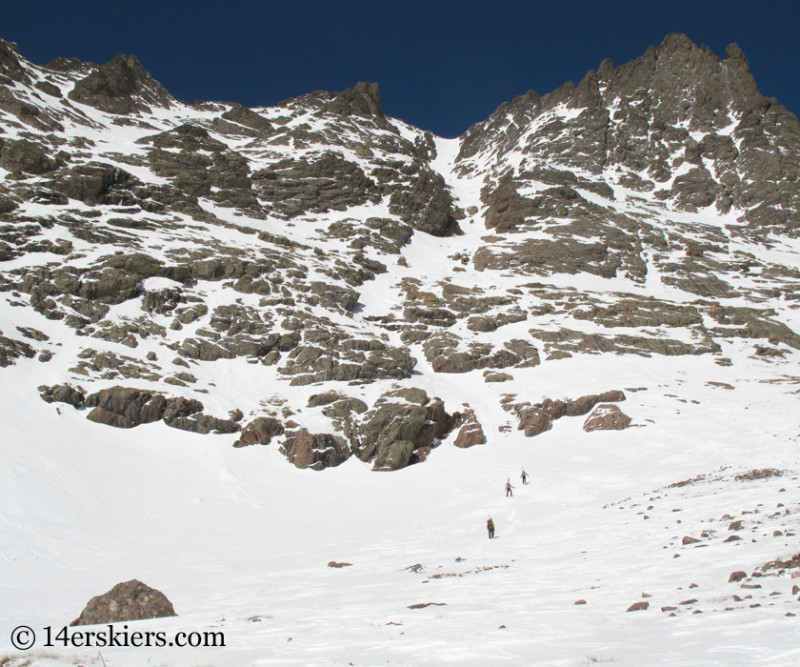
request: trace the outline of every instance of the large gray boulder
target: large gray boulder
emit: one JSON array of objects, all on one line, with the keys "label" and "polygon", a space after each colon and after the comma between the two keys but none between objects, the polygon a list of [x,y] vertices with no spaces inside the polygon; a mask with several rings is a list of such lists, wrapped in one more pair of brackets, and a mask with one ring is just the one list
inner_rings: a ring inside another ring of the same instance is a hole
[{"label": "large gray boulder", "polygon": [[132,580],[118,584],[106,593],[92,598],[78,617],[69,625],[76,626],[102,624],[157,618],[177,616],[172,604],[162,592],[152,588],[137,580]]}]

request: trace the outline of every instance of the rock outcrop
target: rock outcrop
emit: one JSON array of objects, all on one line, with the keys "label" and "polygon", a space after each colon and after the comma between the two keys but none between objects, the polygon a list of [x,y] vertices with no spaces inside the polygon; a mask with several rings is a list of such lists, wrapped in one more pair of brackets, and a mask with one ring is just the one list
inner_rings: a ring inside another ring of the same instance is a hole
[{"label": "rock outcrop", "polygon": [[132,428],[139,425],[163,420],[170,427],[205,434],[214,432],[219,433],[232,433],[238,431],[240,427],[237,421],[230,419],[222,419],[201,413],[204,407],[201,401],[179,397],[168,398],[156,392],[116,386],[87,396],[85,400],[85,406],[92,409],[87,415],[88,420],[120,428]]},{"label": "rock outcrop", "polygon": [[32,358],[35,354],[33,347],[23,341],[6,337],[0,331],[0,368],[9,366],[14,364],[16,359],[23,358]]},{"label": "rock outcrop", "polygon": [[118,55],[109,62],[76,83],[73,89],[67,96],[73,101],[89,105],[101,110],[120,115],[150,111],[150,106],[168,106],[172,99],[166,89],[153,79],[135,56]]},{"label": "rock outcrop", "polygon": [[267,445],[271,443],[272,438],[284,434],[284,427],[279,420],[271,417],[260,416],[251,421],[242,429],[240,438],[232,444],[235,447],[243,447],[253,445]]},{"label": "rock outcrop", "polygon": [[[511,400],[501,401],[505,410],[514,412],[518,419],[518,430],[522,430],[526,437],[533,437],[551,429],[554,421],[566,416],[570,417],[583,415],[587,413],[601,401],[626,401],[626,395],[620,390],[611,390],[598,394],[591,394],[582,396],[576,399],[553,399],[547,398],[540,402],[532,405],[528,402],[515,402]],[[597,416],[591,423],[592,429],[583,427],[587,430],[595,430],[599,428],[614,428],[606,425],[612,423],[608,419],[604,420],[600,417],[609,411],[605,408],[617,410],[622,415],[614,405],[609,404],[601,406],[605,409],[596,411],[590,418]],[[619,423],[625,420],[620,418]]]},{"label": "rock outcrop", "polygon": [[83,407],[85,402],[85,392],[68,384],[61,384],[50,386],[45,385],[38,387],[41,397],[44,401],[49,403],[58,402],[65,403],[73,406],[74,408],[79,409]]},{"label": "rock outcrop", "polygon": [[629,427],[631,422],[631,418],[620,410],[619,406],[612,404],[599,404],[588,417],[584,423],[583,428],[585,431],[608,430],[623,430]]},{"label": "rock outcrop", "polygon": [[345,439],[331,434],[323,433],[313,434],[302,428],[297,431],[288,432],[282,449],[289,461],[299,468],[310,468],[314,470],[320,470],[331,467],[336,467],[349,458],[350,454],[350,448]]},{"label": "rock outcrop", "polygon": [[357,440],[356,453],[362,461],[374,461],[374,469],[397,469],[425,459],[438,442],[452,430],[454,421],[452,416],[445,411],[444,403],[438,398],[430,399],[424,390],[412,388],[391,391],[383,394],[370,411],[364,415],[356,436]]},{"label": "rock outcrop", "polygon": [[463,422],[454,440],[454,446],[461,448],[466,448],[486,443],[486,437],[482,426],[472,409],[468,409],[460,416],[459,421]]}]

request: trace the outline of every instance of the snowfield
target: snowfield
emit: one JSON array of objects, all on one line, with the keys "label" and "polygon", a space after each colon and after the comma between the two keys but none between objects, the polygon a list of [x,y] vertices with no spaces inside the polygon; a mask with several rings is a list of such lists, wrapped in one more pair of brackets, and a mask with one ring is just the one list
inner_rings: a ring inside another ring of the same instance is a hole
[{"label": "snowfield", "polygon": [[[69,406],[43,403],[15,391],[43,366],[27,360],[2,372],[2,557],[0,563],[2,649],[6,665],[380,665],[591,664],[796,665],[800,657],[798,602],[789,573],[728,583],[730,572],[744,570],[749,575],[767,562],[799,552],[797,377],[775,382],[745,357],[724,369],[709,359],[635,359],[620,357],[565,360],[516,374],[515,386],[534,385],[545,395],[558,396],[560,387],[637,388],[622,406],[637,426],[626,431],[583,433],[581,417],[564,417],[535,439],[496,430],[509,417],[492,402],[481,402],[484,385],[478,373],[430,378],[441,396],[470,382],[468,395],[489,434],[488,444],[461,451],[444,441],[425,464],[390,473],[374,473],[356,459],[322,472],[295,469],[273,446],[232,449],[230,436],[199,436],[152,423],[129,431],[94,425]],[[224,632],[225,648],[44,648],[20,655],[11,649],[8,630],[19,625],[55,630],[75,619],[89,599],[132,577],[166,593],[179,617],[128,623],[129,631]],[[735,475],[766,467],[783,471],[783,476],[737,482]],[[484,523],[491,514],[497,526],[497,539],[488,541]],[[507,477],[516,486],[513,499],[503,496]],[[648,601],[646,611],[626,612],[631,603]],[[532,477],[525,487],[518,478],[523,464]],[[732,520],[743,520],[743,531],[727,530]],[[352,563],[348,567],[328,568],[329,561]],[[669,488],[701,475],[707,479]],[[685,535],[701,542],[682,545]]]}]

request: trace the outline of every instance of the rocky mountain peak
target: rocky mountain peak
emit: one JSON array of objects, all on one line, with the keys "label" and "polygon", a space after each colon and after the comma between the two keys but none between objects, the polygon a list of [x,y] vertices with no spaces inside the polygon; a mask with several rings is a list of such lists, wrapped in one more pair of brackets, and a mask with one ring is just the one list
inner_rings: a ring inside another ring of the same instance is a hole
[{"label": "rocky mountain peak", "polygon": [[[641,57],[615,68],[609,59],[602,62],[597,72],[590,70],[576,88],[570,81],[543,97],[518,98],[510,107],[501,106],[491,117],[465,133],[458,160],[469,170],[475,156],[491,153],[500,161],[505,154],[518,171],[565,169],[584,171],[596,179],[645,192],[654,191],[661,201],[670,200],[680,209],[695,211],[712,205],[724,213],[735,206],[760,225],[794,225],[783,207],[753,207],[753,201],[776,200],[796,210],[800,203],[793,181],[796,161],[784,159],[787,154],[800,158],[800,122],[775,101],[762,98],[739,46],[731,45],[724,61],[706,47],[698,48],[686,35],[669,34],[658,47],[649,47]],[[510,155],[525,155],[521,163]],[[507,179],[501,190],[510,193]]]},{"label": "rocky mountain peak", "polygon": [[69,98],[107,112],[117,114],[128,114],[138,112],[149,112],[149,105],[164,107],[169,106],[174,100],[162,85],[152,78],[135,55],[118,55],[76,83],[74,88],[69,94]]},{"label": "rocky mountain peak", "polygon": [[716,116],[727,117],[728,108],[732,105],[737,110],[749,109],[760,96],[741,50],[736,47],[733,54],[739,53],[731,63],[722,60],[707,47],[699,48],[685,35],[673,33],[667,36],[659,46],[649,48],[643,56],[622,66],[607,78],[609,88],[605,96],[636,99],[644,88],[660,100],[665,121],[681,122],[687,120],[694,124],[709,127],[707,121]]},{"label": "rocky mountain peak", "polygon": [[359,82],[352,88],[336,93],[335,97],[323,107],[325,111],[345,116],[353,115],[367,117],[385,118],[381,105],[379,87],[377,83]]},{"label": "rocky mountain peak", "polygon": [[[17,44],[0,39],[0,84],[6,83],[10,80],[25,83],[29,83],[30,79],[24,70],[19,60],[20,52]],[[8,80],[3,81],[4,78]]]},{"label": "rocky mountain peak", "polygon": [[744,61],[745,64],[748,64],[747,58],[737,43],[730,43],[726,48],[726,60],[731,62],[738,61]]}]

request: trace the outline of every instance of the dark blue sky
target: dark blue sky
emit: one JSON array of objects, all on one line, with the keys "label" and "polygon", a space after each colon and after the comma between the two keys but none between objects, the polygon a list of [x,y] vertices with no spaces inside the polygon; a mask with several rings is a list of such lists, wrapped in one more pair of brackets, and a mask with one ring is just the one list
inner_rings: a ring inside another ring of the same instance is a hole
[{"label": "dark blue sky", "polygon": [[576,82],[608,56],[618,65],[641,55],[649,45],[658,45],[669,32],[684,32],[698,45],[706,44],[722,58],[728,42],[737,42],[746,54],[762,95],[773,96],[795,113],[800,113],[800,3],[795,0],[703,0],[659,2],[632,1],[406,0],[257,1],[253,0],[136,0],[132,2],[80,0],[0,0],[0,37],[19,44],[23,56],[40,65],[60,55],[104,64],[118,53],[136,54],[148,70],[178,99],[235,101],[247,106],[269,105],[316,89],[341,90],[363,80],[380,83],[384,112],[444,136],[456,136],[491,113],[500,103],[532,89],[543,95],[570,79]]}]

